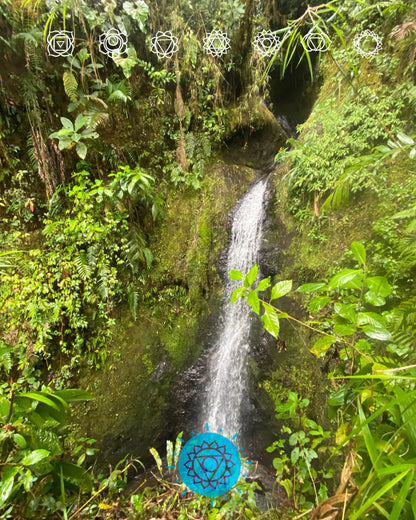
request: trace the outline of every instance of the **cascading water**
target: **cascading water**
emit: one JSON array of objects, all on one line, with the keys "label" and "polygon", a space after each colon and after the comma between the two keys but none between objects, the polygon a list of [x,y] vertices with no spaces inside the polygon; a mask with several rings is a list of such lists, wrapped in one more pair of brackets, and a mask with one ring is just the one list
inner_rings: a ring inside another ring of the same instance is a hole
[{"label": "cascading water", "polygon": [[[251,318],[251,310],[245,301],[239,300],[231,306],[230,301],[233,291],[239,286],[238,282],[229,279],[226,283],[223,307],[223,314],[224,318],[209,362],[209,383],[207,391],[206,412],[204,420],[208,422],[210,429],[218,431],[222,429],[224,435],[229,436],[241,430],[241,414],[247,383],[247,358],[249,350],[249,338]],[[258,260],[258,256],[262,235],[262,226],[264,218],[264,201],[267,185],[267,178],[263,178],[249,189],[241,199],[233,216],[231,236],[231,241],[228,251],[226,266],[227,274],[233,269],[237,269],[245,275]]]}]

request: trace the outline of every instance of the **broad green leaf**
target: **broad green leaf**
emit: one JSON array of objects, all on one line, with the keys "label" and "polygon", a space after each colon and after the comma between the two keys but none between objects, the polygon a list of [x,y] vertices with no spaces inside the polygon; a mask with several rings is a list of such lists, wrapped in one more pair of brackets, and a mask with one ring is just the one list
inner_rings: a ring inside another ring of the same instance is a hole
[{"label": "broad green leaf", "polygon": [[20,449],[25,449],[27,445],[27,443],[24,437],[20,434],[17,433],[13,435],[13,439],[14,441]]},{"label": "broad green leaf", "polygon": [[60,139],[58,145],[59,150],[63,150],[71,146],[73,142],[72,139]]},{"label": "broad green leaf", "polygon": [[85,159],[87,152],[87,147],[84,143],[80,142],[76,145],[76,151],[78,155],[81,159]]},{"label": "broad green leaf", "polygon": [[356,318],[355,304],[342,304],[336,303],[334,306],[335,313],[339,316],[353,323],[355,322]]},{"label": "broad green leaf", "polygon": [[74,127],[72,121],[71,122],[68,118],[62,117],[60,119],[62,124],[65,129],[70,129],[68,130],[74,131]]},{"label": "broad green leaf", "polygon": [[244,278],[244,276],[240,271],[236,270],[231,270],[229,274],[229,277],[234,280],[243,280]]},{"label": "broad green leaf", "polygon": [[277,339],[279,334],[280,326],[279,321],[278,314],[274,308],[270,305],[266,303],[263,303],[264,313],[261,319],[263,321],[264,327],[269,333]]},{"label": "broad green leaf", "polygon": [[48,396],[48,397],[43,394],[44,393],[38,392],[27,392],[25,393],[19,393],[18,392],[17,397],[29,398],[29,399],[36,400],[43,403],[59,412],[61,411],[59,406]]},{"label": "broad green leaf", "polygon": [[39,449],[32,451],[30,454],[23,458],[21,462],[22,465],[27,466],[34,465],[46,458],[50,455],[50,451],[43,449]]},{"label": "broad green leaf", "polygon": [[384,298],[388,296],[391,293],[392,289],[387,280],[384,276],[373,276],[375,277],[370,277],[365,280],[366,285],[371,291],[376,293]]},{"label": "broad green leaf", "polygon": [[361,270],[357,270],[345,269],[333,276],[329,284],[329,288],[334,288],[338,287],[345,288],[361,288],[361,282],[363,274]]},{"label": "broad green leaf", "polygon": [[279,282],[274,285],[271,292],[271,296],[270,300],[272,301],[273,300],[281,297],[285,295],[291,291],[292,287],[292,280],[284,280]]},{"label": "broad green leaf", "polygon": [[3,478],[0,484],[0,507],[2,507],[7,501],[12,491],[14,483],[14,475],[13,475],[8,478]]},{"label": "broad green leaf", "polygon": [[254,282],[257,276],[258,272],[258,266],[256,265],[254,265],[246,276],[244,280],[244,286],[246,287],[250,287]]},{"label": "broad green leaf", "polygon": [[69,129],[64,128],[62,129],[61,129],[57,132],[53,134],[50,135],[51,139],[52,137],[54,138],[58,137],[59,138],[63,136],[68,135],[73,133],[73,131]]},{"label": "broad green leaf", "polygon": [[360,265],[365,265],[366,261],[366,254],[364,246],[359,242],[354,241],[351,245],[351,250],[354,256],[358,263],[362,264]]},{"label": "broad green leaf", "polygon": [[331,297],[320,296],[316,296],[309,304],[308,308],[309,312],[314,313],[319,312],[325,305],[331,301]]},{"label": "broad green leaf", "polygon": [[334,343],[338,340],[335,336],[325,336],[327,335],[320,337],[315,343],[312,349],[311,350],[312,353],[318,357],[319,357],[323,356],[332,345]]},{"label": "broad green leaf", "polygon": [[259,298],[256,291],[252,290],[251,290],[248,295],[247,300],[248,304],[251,306],[253,311],[257,314],[259,314],[260,308],[260,303]]},{"label": "broad green leaf", "polygon": [[271,283],[271,281],[270,277],[268,277],[260,281],[256,289],[258,291],[263,291],[270,287]]},{"label": "broad green leaf", "polygon": [[334,325],[334,333],[338,335],[339,336],[346,336],[351,335],[355,332],[355,328],[353,325],[345,324],[341,324],[339,323]]},{"label": "broad green leaf", "polygon": [[375,292],[371,291],[368,291],[364,296],[364,300],[368,303],[374,306],[381,306],[385,305],[386,302],[384,298]]},{"label": "broad green leaf", "polygon": [[348,393],[348,388],[345,386],[341,386],[338,390],[331,392],[330,395],[328,399],[328,403],[329,405],[334,407],[338,407],[342,406],[345,402],[347,391]]},{"label": "broad green leaf", "polygon": [[87,117],[82,115],[83,114],[79,114],[76,119],[74,124],[75,132],[78,132],[84,125],[88,120],[88,118]]},{"label": "broad green leaf", "polygon": [[360,312],[357,316],[357,321],[358,325],[367,325],[367,324],[375,326],[386,327],[386,321],[384,317],[376,313],[370,312]]},{"label": "broad green leaf", "polygon": [[327,290],[327,287],[325,283],[308,283],[302,285],[296,289],[297,292],[310,293],[308,292],[318,291],[323,289]]},{"label": "broad green leaf", "polygon": [[62,390],[56,391],[53,394],[61,398],[68,403],[70,402],[90,400],[94,398],[93,394],[84,390],[78,389],[66,389]]},{"label": "broad green leaf", "polygon": [[243,296],[246,291],[246,288],[244,287],[240,287],[236,289],[235,289],[231,297],[231,301],[230,299],[231,304],[235,303],[241,296]]},{"label": "broad green leaf", "polygon": [[370,325],[366,325],[361,327],[364,333],[369,337],[373,339],[376,339],[380,341],[387,341],[392,339],[392,335],[391,334],[386,328],[378,326]]}]

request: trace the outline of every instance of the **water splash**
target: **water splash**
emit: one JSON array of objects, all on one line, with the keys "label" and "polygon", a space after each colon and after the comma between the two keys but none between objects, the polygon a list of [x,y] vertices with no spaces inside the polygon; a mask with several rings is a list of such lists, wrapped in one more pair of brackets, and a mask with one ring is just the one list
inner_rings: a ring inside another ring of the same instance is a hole
[{"label": "water splash", "polygon": [[[230,301],[232,293],[241,283],[231,280],[226,281],[223,308],[224,318],[215,343],[209,364],[209,383],[207,391],[207,401],[205,417],[213,431],[217,431],[222,428],[225,436],[229,436],[241,430],[241,411],[244,397],[247,393],[247,356],[250,348],[249,339],[251,316],[251,310],[245,301],[239,300],[231,306]],[[246,274],[253,265],[258,262],[258,254],[260,247],[262,235],[262,225],[264,218],[264,201],[267,185],[266,177],[249,188],[240,201],[233,216],[230,244],[227,257],[227,275],[232,269],[236,269]]]}]

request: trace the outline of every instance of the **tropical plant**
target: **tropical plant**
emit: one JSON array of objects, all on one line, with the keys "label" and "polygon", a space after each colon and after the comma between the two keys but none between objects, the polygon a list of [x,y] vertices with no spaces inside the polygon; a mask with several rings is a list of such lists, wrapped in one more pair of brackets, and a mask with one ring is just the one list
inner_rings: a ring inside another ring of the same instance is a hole
[{"label": "tropical plant", "polygon": [[[276,307],[272,302],[291,291],[291,281],[280,281],[273,286],[267,301],[258,294],[271,286],[270,279],[262,280],[253,288],[257,273],[257,265],[245,276],[237,271],[230,271],[230,278],[243,281],[243,286],[233,291],[232,302],[244,297],[257,315],[261,308],[264,327],[275,337],[279,336],[279,319],[289,319],[320,335],[310,350],[316,357],[330,356],[338,360],[336,371],[330,375],[336,387],[328,400],[330,417],[340,419],[336,439],[339,446],[335,453],[348,446],[359,454],[354,466],[354,479],[358,487],[356,498],[350,504],[347,518],[356,520],[373,510],[387,518],[416,518],[414,499],[416,453],[415,448],[416,410],[414,400],[415,365],[402,365],[402,360],[413,353],[414,322],[415,308],[413,299],[388,312],[386,308],[392,289],[384,276],[370,276],[364,245],[353,241],[350,251],[359,267],[338,271],[328,283],[320,282],[305,284],[296,289],[298,293],[313,294],[307,305],[312,318],[304,323]],[[289,460],[282,451],[277,461],[279,471],[288,471]],[[285,412],[298,405],[292,405],[290,400],[280,411]],[[301,443],[293,458],[297,463],[303,447]],[[346,503],[351,497],[351,493],[346,492]],[[299,431],[293,446],[298,443]],[[282,441],[274,446],[281,448]]]},{"label": "tropical plant", "polygon": [[87,145],[82,141],[89,139],[95,139],[99,137],[98,133],[87,127],[80,131],[86,124],[88,120],[88,118],[79,114],[73,123],[67,118],[61,117],[62,128],[60,130],[49,135],[50,139],[57,138],[59,142],[59,149],[62,150],[67,148],[71,148],[75,146],[76,152],[81,159],[85,159],[88,150]]},{"label": "tropical plant", "polygon": [[18,517],[33,518],[41,518],[59,511],[68,519],[67,512],[78,499],[79,494],[91,492],[92,480],[90,474],[81,466],[63,458],[64,450],[65,427],[69,403],[91,399],[91,394],[81,390],[68,389],[59,391],[53,391],[46,389],[39,391],[29,391],[19,390],[19,385],[15,383],[1,387],[0,396],[0,513],[2,518]]}]

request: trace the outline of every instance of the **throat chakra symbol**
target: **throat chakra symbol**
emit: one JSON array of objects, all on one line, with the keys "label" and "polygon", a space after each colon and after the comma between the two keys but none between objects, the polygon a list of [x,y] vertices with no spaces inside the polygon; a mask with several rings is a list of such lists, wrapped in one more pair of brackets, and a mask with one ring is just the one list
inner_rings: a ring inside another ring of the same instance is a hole
[{"label": "throat chakra symbol", "polygon": [[193,437],[184,445],[181,451],[178,464],[179,474],[184,483],[193,491],[198,494],[210,497],[216,497],[222,495],[231,489],[236,483],[239,478],[241,469],[241,462],[238,450],[232,442],[221,434],[210,432],[204,432]]},{"label": "throat chakra symbol", "polygon": [[254,47],[257,52],[262,56],[272,56],[277,50],[281,39],[270,30],[264,30],[257,34],[253,42]]},{"label": "throat chakra symbol", "polygon": [[[372,31],[367,29],[354,38],[353,45],[356,51],[362,56],[366,58],[370,58],[375,56],[379,53],[382,48],[382,38]],[[374,40],[371,43],[373,49],[366,49],[361,46],[364,45],[370,45],[370,40]]]},{"label": "throat chakra symbol", "polygon": [[225,54],[230,47],[230,38],[224,33],[217,29],[206,35],[203,40],[203,45],[206,52],[214,57],[219,57]]},{"label": "throat chakra symbol", "polygon": [[173,54],[178,51],[178,38],[169,31],[164,32],[158,31],[155,36],[151,38],[151,52],[156,53],[159,59],[168,58],[172,58]]}]

